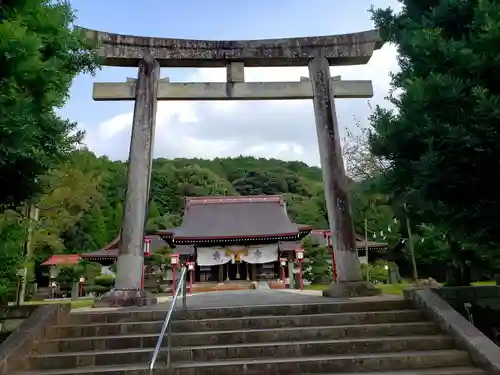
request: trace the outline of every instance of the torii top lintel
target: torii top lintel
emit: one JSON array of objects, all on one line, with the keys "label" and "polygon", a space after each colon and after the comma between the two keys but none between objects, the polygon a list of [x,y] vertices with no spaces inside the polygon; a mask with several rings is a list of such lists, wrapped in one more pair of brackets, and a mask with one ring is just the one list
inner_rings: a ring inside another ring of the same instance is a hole
[{"label": "torii top lintel", "polygon": [[227,41],[195,40],[131,36],[104,32],[83,28],[79,28],[90,39],[97,41],[99,48],[98,53],[103,59],[103,64],[108,66],[137,67],[139,60],[149,55],[158,60],[162,67],[224,67],[229,62],[243,62],[245,66],[254,67],[306,66],[312,58],[322,56],[327,58],[331,66],[367,64],[372,55],[374,50],[381,48],[383,43],[377,30],[371,30],[355,33],[326,36],[303,37],[278,39]]}]

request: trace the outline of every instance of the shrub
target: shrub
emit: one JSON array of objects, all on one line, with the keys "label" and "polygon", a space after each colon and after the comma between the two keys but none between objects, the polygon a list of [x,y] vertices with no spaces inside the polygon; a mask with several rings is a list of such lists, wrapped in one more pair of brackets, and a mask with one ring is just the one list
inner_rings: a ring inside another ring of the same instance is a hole
[{"label": "shrub", "polygon": [[114,276],[110,275],[99,275],[94,278],[94,284],[97,286],[102,286],[108,288],[108,290],[112,288],[115,282],[115,280]]},{"label": "shrub", "polygon": [[361,269],[363,280],[367,281],[367,270],[369,274],[369,281],[375,283],[386,283],[388,279],[388,270],[385,269],[385,264],[381,263],[374,264],[368,264],[370,265],[362,264]]},{"label": "shrub", "polygon": [[85,285],[84,288],[84,292],[85,294],[92,293],[96,296],[100,296],[104,294],[110,290],[112,288],[100,285]]}]

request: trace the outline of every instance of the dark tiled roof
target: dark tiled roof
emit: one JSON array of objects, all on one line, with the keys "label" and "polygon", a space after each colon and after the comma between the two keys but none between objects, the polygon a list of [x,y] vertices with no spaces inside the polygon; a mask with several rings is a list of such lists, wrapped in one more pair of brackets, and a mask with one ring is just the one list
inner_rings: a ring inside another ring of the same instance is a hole
[{"label": "dark tiled roof", "polygon": [[190,255],[194,254],[195,250],[193,245],[175,245],[171,252],[178,253],[181,255]]},{"label": "dark tiled roof", "polygon": [[[85,259],[112,259],[117,258],[120,239],[119,236],[110,243],[103,248],[94,252],[84,253],[80,256]],[[159,235],[155,235],[146,236],[151,239],[149,247],[151,253],[153,253],[157,250],[163,247],[168,246],[166,242]],[[190,251],[186,249],[173,250],[182,254],[192,254],[193,250],[189,253],[185,253],[181,251]]]},{"label": "dark tiled roof", "polygon": [[[283,197],[279,196],[234,196],[230,197],[203,197],[185,198],[185,208],[182,225],[169,231],[178,240],[245,238],[283,236],[299,236],[299,230],[298,225],[291,222],[288,217]],[[307,231],[310,227],[300,228]]]},{"label": "dark tiled roof", "polygon": [[294,251],[303,245],[301,243],[300,241],[280,241],[278,242],[279,246],[279,250],[282,251]]}]

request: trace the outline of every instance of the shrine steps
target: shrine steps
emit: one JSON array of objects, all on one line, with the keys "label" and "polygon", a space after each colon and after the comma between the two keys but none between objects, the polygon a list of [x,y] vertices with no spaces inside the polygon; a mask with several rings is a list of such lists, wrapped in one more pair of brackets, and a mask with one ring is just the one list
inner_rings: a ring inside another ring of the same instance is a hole
[{"label": "shrine steps", "polygon": [[[243,375],[346,374],[362,373],[369,375],[485,375],[483,371],[474,368],[467,353],[456,349],[452,338],[442,334],[436,324],[425,320],[419,311],[411,309],[408,301],[399,300],[291,305],[196,309],[185,312],[177,311],[172,327],[172,369],[164,369],[167,343],[165,339],[153,374],[192,375]],[[72,314],[71,322],[63,326],[52,327],[47,333],[47,339],[39,343],[35,351],[26,361],[26,370],[15,375],[149,375],[148,364],[162,324],[165,311],[145,309],[139,311],[121,310],[110,312]]]}]

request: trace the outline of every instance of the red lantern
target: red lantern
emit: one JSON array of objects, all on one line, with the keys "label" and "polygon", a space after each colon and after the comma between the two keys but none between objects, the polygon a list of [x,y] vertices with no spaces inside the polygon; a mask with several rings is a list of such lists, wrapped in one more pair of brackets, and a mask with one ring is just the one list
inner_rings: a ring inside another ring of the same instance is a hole
[{"label": "red lantern", "polygon": [[170,258],[171,263],[172,267],[172,294],[175,295],[176,285],[176,270],[179,264],[180,256],[180,254],[178,253],[173,253]]},{"label": "red lantern", "polygon": [[151,238],[146,237],[144,240],[144,254],[145,256],[149,256],[151,254],[150,251],[150,246]]},{"label": "red lantern", "polygon": [[84,277],[80,277],[79,282],[79,296],[82,297],[83,297],[84,291],[83,287],[84,287],[85,278]]},{"label": "red lantern", "polygon": [[188,269],[190,273],[189,286],[189,293],[192,293],[192,288],[194,276],[195,266],[195,262],[191,261],[186,263]]},{"label": "red lantern", "polygon": [[280,258],[279,261],[280,259],[281,276],[284,288],[286,288],[286,287],[285,268],[287,264],[287,259],[285,258]]},{"label": "red lantern", "polygon": [[[145,237],[144,240],[144,257],[150,256],[151,255],[150,250],[150,246],[151,238]],[[145,289],[144,288],[145,276],[145,268],[146,268],[145,264],[143,264],[142,271],[141,286],[141,290]]]},{"label": "red lantern", "polygon": [[301,292],[304,288],[303,281],[303,270],[302,263],[304,259],[304,256],[305,252],[304,248],[300,247],[295,250],[296,258],[299,264],[299,272],[300,288]]},{"label": "red lantern", "polygon": [[325,234],[326,239],[327,241],[327,245],[331,253],[332,261],[332,271],[333,281],[336,282],[337,282],[337,273],[335,257],[334,250],[332,245],[331,236],[331,232],[329,231],[328,230]]}]

